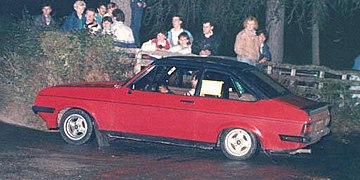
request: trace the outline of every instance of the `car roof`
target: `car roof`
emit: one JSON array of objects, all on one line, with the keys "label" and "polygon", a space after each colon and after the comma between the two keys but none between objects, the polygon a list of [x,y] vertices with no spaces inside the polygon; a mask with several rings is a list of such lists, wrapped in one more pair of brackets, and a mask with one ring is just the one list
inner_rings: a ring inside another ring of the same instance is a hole
[{"label": "car roof", "polygon": [[232,57],[214,56],[205,57],[199,56],[174,56],[170,57],[166,57],[161,59],[155,60],[153,64],[156,65],[170,65],[168,64],[184,65],[194,67],[201,67],[215,69],[222,71],[241,71],[249,69],[253,69],[256,67],[246,64],[248,63],[243,63],[236,60],[237,59]]}]

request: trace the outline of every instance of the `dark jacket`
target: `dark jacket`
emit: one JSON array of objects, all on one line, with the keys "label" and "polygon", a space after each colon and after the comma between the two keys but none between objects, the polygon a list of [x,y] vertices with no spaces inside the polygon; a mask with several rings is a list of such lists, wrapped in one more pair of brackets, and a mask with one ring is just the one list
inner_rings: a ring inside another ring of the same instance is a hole
[{"label": "dark jacket", "polygon": [[211,55],[217,55],[219,54],[218,50],[220,45],[221,45],[221,41],[220,37],[214,34],[208,38],[202,33],[194,37],[194,39],[192,47],[192,53],[195,54],[199,55],[200,51],[203,50],[207,50],[211,51]]},{"label": "dark jacket", "polygon": [[79,19],[75,11],[69,15],[66,19],[62,27],[63,30],[66,31],[76,31],[80,30],[85,29],[85,18],[84,14],[83,14],[81,19]]},{"label": "dark jacket", "polygon": [[269,46],[265,43],[264,42],[263,47],[260,47],[261,49],[259,53],[260,57],[259,55],[259,60],[263,59],[261,58],[265,58],[268,60],[266,61],[271,61],[271,54],[269,48]]},{"label": "dark jacket", "polygon": [[46,20],[45,16],[41,14],[42,15],[39,15],[36,17],[34,22],[35,26],[40,27],[55,27],[56,25],[56,23],[53,17],[51,15],[50,17],[50,21],[49,25],[46,24]]}]

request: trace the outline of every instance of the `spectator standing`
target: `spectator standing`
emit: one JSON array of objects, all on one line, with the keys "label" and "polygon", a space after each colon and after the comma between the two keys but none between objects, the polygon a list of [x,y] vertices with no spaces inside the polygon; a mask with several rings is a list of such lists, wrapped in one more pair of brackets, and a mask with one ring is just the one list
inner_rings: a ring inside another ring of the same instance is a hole
[{"label": "spectator standing", "polygon": [[131,11],[131,24],[130,26],[133,32],[135,40],[135,43],[137,47],[140,47],[140,33],[142,20],[144,9],[146,8],[146,4],[145,0],[131,0],[131,5],[130,3]]},{"label": "spectator standing", "polygon": [[166,38],[166,32],[163,32],[161,31],[157,33],[157,37],[149,41],[144,43],[141,48],[142,50],[147,51],[162,51],[169,50],[170,48],[170,44],[168,40]]},{"label": "spectator standing", "polygon": [[121,47],[129,48],[133,48],[135,47],[135,43],[133,34],[131,28],[127,26],[124,24],[125,18],[125,16],[123,12],[119,9],[115,9],[112,13],[113,19],[113,23],[111,26],[111,33],[113,34],[114,38],[115,45]]},{"label": "spectator standing", "polygon": [[113,22],[111,17],[107,16],[103,18],[102,21],[102,30],[101,34],[106,35],[111,35],[111,26]]},{"label": "spectator standing", "polygon": [[70,14],[66,19],[62,27],[63,30],[68,31],[74,31],[83,30],[85,27],[85,18],[84,14],[83,14],[86,7],[86,3],[83,1],[76,1],[73,6],[75,11]]},{"label": "spectator standing", "polygon": [[52,9],[50,4],[43,4],[42,7],[42,14],[36,17],[34,22],[35,26],[40,27],[55,27],[56,25],[56,23],[51,15]]},{"label": "spectator standing", "polygon": [[98,24],[101,24],[102,22],[102,20],[104,16],[106,13],[107,9],[105,4],[103,3],[99,3],[97,8],[97,12],[95,16],[95,19]]},{"label": "spectator standing", "polygon": [[125,21],[124,23],[125,25],[130,27],[131,25],[131,0],[110,0],[118,5],[116,6],[123,11],[125,15]]},{"label": "spectator standing", "polygon": [[101,26],[96,22],[95,18],[95,14],[96,14],[94,9],[93,8],[89,8],[86,10],[85,17],[85,29],[91,34],[96,34],[101,31]]},{"label": "spectator standing", "polygon": [[244,29],[237,34],[235,43],[234,48],[234,50],[237,55],[237,59],[238,61],[247,63],[251,65],[255,66],[259,63],[258,62],[260,55],[259,56],[260,44],[259,39],[256,35],[256,30],[258,26],[258,22],[256,18],[251,16],[249,16],[244,20],[243,25]]},{"label": "spectator standing", "polygon": [[103,16],[108,16],[113,17],[113,16],[112,12],[116,9],[118,9],[118,6],[115,4],[117,3],[111,2],[107,4],[107,11],[105,15]]},{"label": "spectator standing", "polygon": [[267,34],[265,30],[260,30],[255,33],[257,34],[260,44],[259,59],[259,63],[263,63],[269,61],[271,61],[271,55],[269,47],[266,42],[267,40]]},{"label": "spectator standing", "polygon": [[219,47],[221,44],[221,39],[216,35],[213,32],[214,27],[210,21],[204,21],[203,24],[203,33],[200,34],[194,37],[194,41],[192,47],[192,53],[195,54],[205,56],[214,55],[218,55],[218,51]]},{"label": "spectator standing", "polygon": [[191,45],[190,38],[188,34],[189,33],[183,32],[178,36],[178,45],[174,46],[173,46],[168,50],[171,52],[185,54],[191,54]]},{"label": "spectator standing", "polygon": [[182,18],[178,15],[174,16],[173,16],[172,20],[172,24],[173,28],[169,31],[168,30],[167,38],[172,46],[178,45],[178,39],[179,35],[183,32],[185,32],[187,33],[191,43],[193,42],[193,38],[192,34],[188,31],[182,28],[182,24],[183,22]]}]

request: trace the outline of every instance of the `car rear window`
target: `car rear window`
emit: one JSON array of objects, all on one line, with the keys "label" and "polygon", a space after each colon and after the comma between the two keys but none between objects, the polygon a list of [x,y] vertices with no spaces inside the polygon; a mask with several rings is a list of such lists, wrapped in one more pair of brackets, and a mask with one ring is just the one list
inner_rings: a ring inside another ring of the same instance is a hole
[{"label": "car rear window", "polygon": [[260,71],[255,69],[253,69],[244,73],[246,77],[249,81],[254,86],[261,91],[269,98],[274,98],[289,94],[290,92],[289,90],[273,79],[271,77]]}]

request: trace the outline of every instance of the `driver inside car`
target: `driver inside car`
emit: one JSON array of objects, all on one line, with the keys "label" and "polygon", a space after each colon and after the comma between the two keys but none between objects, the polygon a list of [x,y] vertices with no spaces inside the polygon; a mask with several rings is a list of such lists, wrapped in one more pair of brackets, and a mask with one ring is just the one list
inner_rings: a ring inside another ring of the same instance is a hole
[{"label": "driver inside car", "polygon": [[198,74],[196,74],[192,77],[191,81],[191,85],[192,87],[187,93],[186,91],[185,95],[190,96],[194,96],[195,92],[195,89],[197,85],[198,81]]}]

